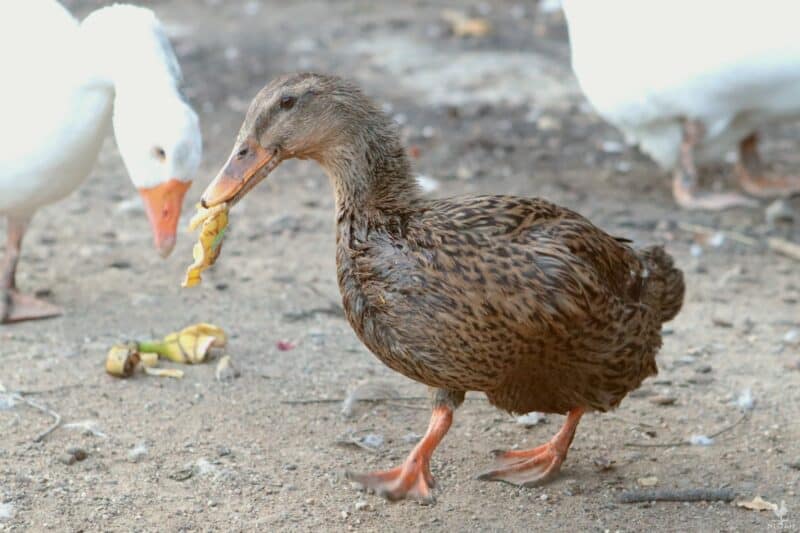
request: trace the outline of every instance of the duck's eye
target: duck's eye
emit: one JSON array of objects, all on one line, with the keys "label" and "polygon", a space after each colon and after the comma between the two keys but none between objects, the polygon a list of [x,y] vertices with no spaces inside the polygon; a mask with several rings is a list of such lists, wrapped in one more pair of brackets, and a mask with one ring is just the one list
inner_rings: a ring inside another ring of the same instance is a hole
[{"label": "duck's eye", "polygon": [[164,149],[159,146],[155,146],[154,148],[153,146],[152,153],[153,157],[163,162],[166,158],[166,153]]},{"label": "duck's eye", "polygon": [[283,96],[280,101],[280,105],[281,109],[286,110],[290,109],[294,106],[296,102],[296,98],[293,96]]}]

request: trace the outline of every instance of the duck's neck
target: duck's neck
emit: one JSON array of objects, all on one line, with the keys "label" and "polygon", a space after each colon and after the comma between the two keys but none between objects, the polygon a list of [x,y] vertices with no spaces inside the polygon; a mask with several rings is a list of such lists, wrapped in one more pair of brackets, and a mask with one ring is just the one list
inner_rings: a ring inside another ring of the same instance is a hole
[{"label": "duck's neck", "polygon": [[326,150],[319,160],[331,180],[335,193],[337,220],[341,221],[346,218],[364,220],[400,216],[413,210],[421,198],[417,183],[411,173],[411,168],[403,147],[397,135],[390,126],[379,124],[361,125],[342,142]]}]

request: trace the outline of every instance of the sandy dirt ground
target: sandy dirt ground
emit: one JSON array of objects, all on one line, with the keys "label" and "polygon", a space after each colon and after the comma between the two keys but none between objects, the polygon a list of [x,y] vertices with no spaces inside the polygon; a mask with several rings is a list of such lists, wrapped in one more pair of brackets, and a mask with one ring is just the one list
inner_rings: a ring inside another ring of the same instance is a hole
[{"label": "sandy dirt ground", "polygon": [[[320,168],[306,162],[288,162],[235,209],[222,258],[198,290],[182,290],[179,285],[194,239],[184,233],[170,259],[161,260],[152,248],[149,227],[111,139],[90,179],[67,200],[38,212],[25,245],[19,279],[22,289],[41,291],[67,311],[60,319],[0,327],[0,381],[7,390],[29,391],[25,398],[60,414],[64,425],[38,443],[32,439],[52,422],[47,415],[5,393],[0,400],[0,531],[273,531],[338,530],[529,531],[800,531],[800,263],[766,250],[769,235],[800,242],[800,220],[768,225],[763,207],[709,215],[676,210],[667,177],[590,111],[569,69],[566,29],[560,12],[542,12],[534,2],[374,2],[363,0],[316,2],[166,0],[148,3],[167,24],[186,77],[186,94],[201,116],[206,149],[203,167],[187,200],[187,211],[228,154],[249,100],[270,78],[285,71],[318,70],[355,78],[402,124],[404,139],[415,151],[414,169],[440,186],[429,194],[498,193],[543,196],[578,210],[603,227],[641,243],[664,242],[687,275],[685,310],[667,328],[658,377],[650,379],[612,414],[585,416],[559,479],[541,488],[525,489],[476,481],[474,476],[490,465],[490,449],[533,446],[549,439],[564,419],[554,415],[529,428],[490,406],[480,394],[469,395],[432,463],[439,484],[435,506],[387,502],[354,489],[342,473],[395,466],[425,429],[429,414],[425,388],[387,369],[361,345],[342,316],[335,278],[332,192]],[[216,381],[214,363],[186,368],[182,381],[146,376],[120,381],[103,373],[104,354],[113,342],[158,336],[196,321],[213,321],[230,331],[229,350],[242,375],[227,384]],[[622,491],[645,489],[730,488],[746,500],[759,496],[782,507],[780,511],[750,511],[728,503],[619,503]],[[766,131],[766,153],[777,169],[800,171],[800,124]],[[456,37],[441,15],[445,6],[489,19],[494,31],[482,38]],[[356,404],[349,418],[342,415],[341,399],[363,382],[399,400]],[[636,447],[640,444],[680,443],[728,428],[707,446]],[[102,2],[71,0],[67,4],[82,16]],[[86,452],[86,459],[68,465],[64,453],[75,446]],[[712,169],[710,181],[725,183],[728,168]],[[687,223],[712,228],[711,233],[687,231]],[[278,341],[292,341],[294,349],[278,350]],[[347,443],[355,441],[379,445],[372,450]],[[742,243],[730,235],[745,234],[753,240]]]}]

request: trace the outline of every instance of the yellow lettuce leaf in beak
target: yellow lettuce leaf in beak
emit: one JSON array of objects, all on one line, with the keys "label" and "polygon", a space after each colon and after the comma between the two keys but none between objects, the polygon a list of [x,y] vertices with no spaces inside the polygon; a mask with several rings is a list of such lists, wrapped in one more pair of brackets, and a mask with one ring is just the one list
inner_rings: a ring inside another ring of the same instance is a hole
[{"label": "yellow lettuce leaf in beak", "polygon": [[198,241],[193,248],[193,257],[194,261],[188,268],[182,283],[182,287],[193,287],[200,283],[202,272],[214,264],[221,252],[222,241],[228,222],[228,204],[221,204],[208,209],[197,206],[198,213],[191,219],[189,226],[191,232],[202,225]]}]

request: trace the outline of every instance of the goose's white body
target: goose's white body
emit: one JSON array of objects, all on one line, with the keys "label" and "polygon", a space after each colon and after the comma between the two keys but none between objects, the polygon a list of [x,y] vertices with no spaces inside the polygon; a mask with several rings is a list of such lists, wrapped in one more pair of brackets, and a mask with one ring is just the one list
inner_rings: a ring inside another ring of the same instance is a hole
[{"label": "goose's white body", "polygon": [[[19,2],[16,8],[22,8],[13,16],[5,19],[0,50],[0,62],[6,71],[15,73],[7,78],[0,103],[0,213],[24,216],[42,206],[59,200],[77,188],[92,169],[111,122],[113,87],[94,81],[85,61],[81,61],[78,22],[56,2]],[[52,43],[43,48],[42,42]]]},{"label": "goose's white body", "polygon": [[[121,86],[128,85],[130,94],[142,90],[144,101],[152,94],[152,104],[144,102],[159,113],[159,101],[165,108],[186,107],[180,98],[177,86],[180,74],[168,43],[163,50],[151,50],[164,45],[165,39],[157,31],[149,36],[140,27],[158,23],[150,12],[127,6],[105,7],[103,17],[95,17],[94,26],[90,22],[93,13],[82,25],[55,0],[18,0],[0,8],[0,45],[0,67],[6,73],[0,94],[0,214],[28,218],[37,208],[61,199],[77,188],[90,172],[96,161],[104,139],[111,128],[116,99]],[[137,186],[156,186],[162,178],[154,179],[144,171],[132,177]],[[198,129],[195,154],[181,167],[196,168],[199,158],[199,133]],[[130,58],[137,54],[147,59],[150,52],[155,59],[148,64],[138,65]],[[129,37],[124,34],[126,17],[134,23],[128,26],[138,33]],[[176,112],[163,112],[165,122],[178,113],[194,113],[180,109]],[[126,79],[124,69],[127,61],[133,71]]]},{"label": "goose's white body", "polygon": [[570,35],[573,68],[585,95],[601,116],[621,130],[629,142],[636,144],[664,168],[671,168],[678,158],[684,118],[699,120],[705,125],[705,136],[695,155],[701,163],[719,159],[739,141],[770,122],[800,118],[800,2],[792,0],[562,0]]}]

